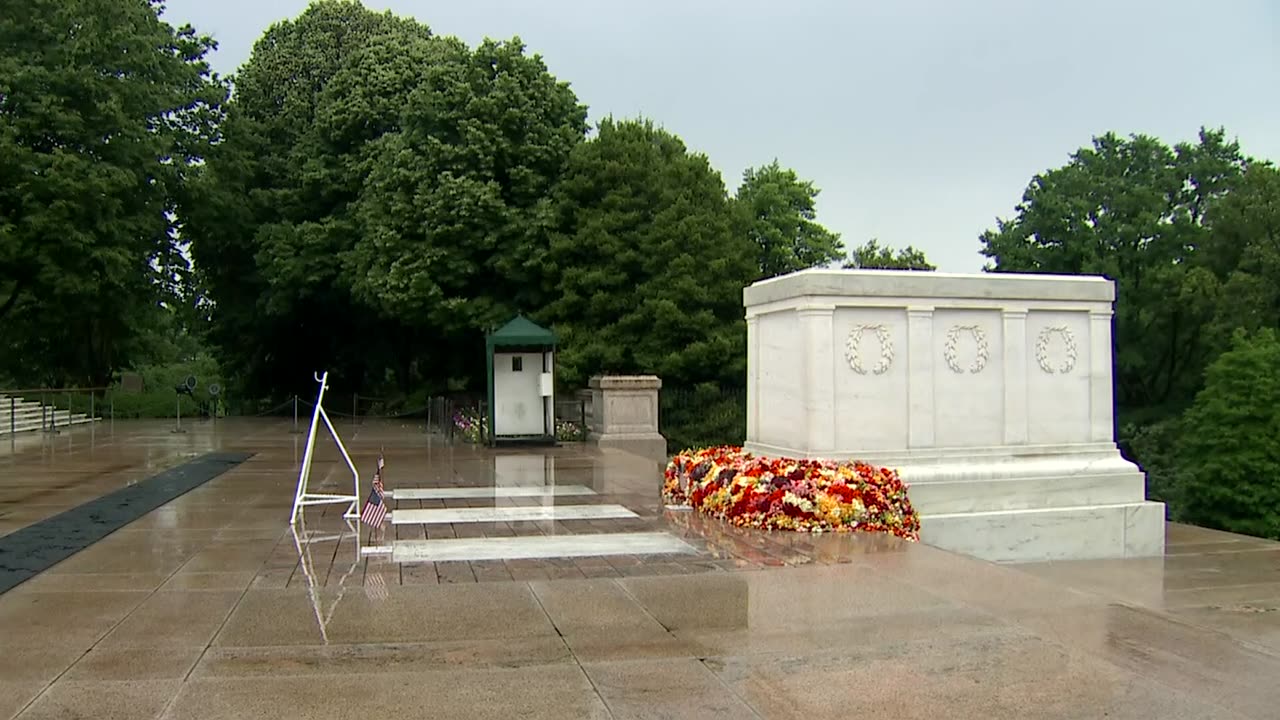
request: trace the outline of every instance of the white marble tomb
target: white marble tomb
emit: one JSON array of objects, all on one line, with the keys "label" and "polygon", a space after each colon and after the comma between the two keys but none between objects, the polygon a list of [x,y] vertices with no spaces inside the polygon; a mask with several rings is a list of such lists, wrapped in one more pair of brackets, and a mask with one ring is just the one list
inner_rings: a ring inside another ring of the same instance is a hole
[{"label": "white marble tomb", "polygon": [[910,498],[921,515],[923,542],[996,562],[1158,556],[1164,551],[1164,506],[1146,501],[1144,473],[1121,456],[1114,441],[1111,326],[1114,283],[1101,277],[997,274],[972,275],[905,271],[810,270],[755,283],[744,291],[748,332],[747,450],[772,456],[856,459],[896,468],[911,485]]}]

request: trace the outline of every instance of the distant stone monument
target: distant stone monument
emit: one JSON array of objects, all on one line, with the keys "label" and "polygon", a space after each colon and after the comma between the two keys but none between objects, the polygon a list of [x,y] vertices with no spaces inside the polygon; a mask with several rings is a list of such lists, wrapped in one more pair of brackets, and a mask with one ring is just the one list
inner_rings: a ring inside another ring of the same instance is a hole
[{"label": "distant stone monument", "polygon": [[666,457],[666,439],[659,433],[659,391],[663,382],[657,376],[649,375],[623,376],[593,376],[589,381],[591,396],[591,414],[588,440],[599,447],[619,449],[649,457]]},{"label": "distant stone monument", "polygon": [[747,449],[761,455],[858,459],[898,469],[911,486],[910,496],[922,519],[922,542],[994,561],[1139,557],[1164,553],[1164,505],[1145,500],[1145,475],[1121,456],[1114,441],[1111,321],[1114,283],[1101,277],[997,274],[966,275],[928,272],[810,270],[759,282],[744,290],[748,330]]},{"label": "distant stone monument", "polygon": [[144,380],[141,374],[134,372],[123,372],[120,377],[121,391],[128,393],[140,393],[145,391],[145,385]]}]

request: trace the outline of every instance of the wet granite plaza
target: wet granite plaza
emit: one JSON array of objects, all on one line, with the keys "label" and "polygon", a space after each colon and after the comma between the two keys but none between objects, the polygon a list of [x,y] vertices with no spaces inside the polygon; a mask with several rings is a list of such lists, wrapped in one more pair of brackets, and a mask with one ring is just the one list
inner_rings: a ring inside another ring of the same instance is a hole
[{"label": "wet granite plaza", "polygon": [[[288,520],[304,438],[285,420],[196,421],[179,435],[168,421],[122,422],[0,442],[0,551],[0,573],[9,572],[15,547],[35,559],[29,541],[52,520],[81,523],[76,509],[129,490],[144,510],[149,479],[215,453],[248,457],[18,582],[0,597],[0,718],[346,718],[351,716],[469,718],[828,718],[1275,718],[1280,688],[1280,544],[1171,524],[1165,558],[996,565],[887,537],[766,533],[730,527],[660,505],[659,461],[572,445],[550,450],[481,450],[445,443],[408,424],[371,421],[339,428],[367,483],[378,455],[386,456],[386,488],[496,488],[392,502],[392,513],[430,510],[431,523],[389,524],[377,542],[432,549],[431,540],[452,540],[453,560],[404,562],[362,554],[339,506],[311,507],[293,528]],[[335,450],[320,437],[312,489],[339,491],[348,478]],[[619,539],[639,535],[669,539],[678,552],[625,553]],[[489,538],[504,538],[518,558],[465,559]],[[548,537],[575,547],[575,557],[528,557]],[[498,508],[508,516],[544,519],[478,522],[468,508]],[[522,496],[517,488],[549,485],[572,491]]]}]

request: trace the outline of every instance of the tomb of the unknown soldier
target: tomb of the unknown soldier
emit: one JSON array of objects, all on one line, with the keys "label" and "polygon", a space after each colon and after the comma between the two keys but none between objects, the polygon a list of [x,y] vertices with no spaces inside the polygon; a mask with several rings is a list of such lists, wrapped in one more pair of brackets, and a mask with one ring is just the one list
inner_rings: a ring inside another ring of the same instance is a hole
[{"label": "tomb of the unknown soldier", "polygon": [[921,539],[928,544],[994,561],[1144,557],[1164,553],[1164,505],[1146,500],[1143,472],[1121,456],[1114,439],[1112,373],[1112,312],[1115,284],[1101,277],[998,274],[968,275],[903,271],[841,271],[809,270],[753,284],[744,291],[748,332],[747,451],[775,457],[856,459],[896,469],[910,486],[910,498],[921,518]]}]

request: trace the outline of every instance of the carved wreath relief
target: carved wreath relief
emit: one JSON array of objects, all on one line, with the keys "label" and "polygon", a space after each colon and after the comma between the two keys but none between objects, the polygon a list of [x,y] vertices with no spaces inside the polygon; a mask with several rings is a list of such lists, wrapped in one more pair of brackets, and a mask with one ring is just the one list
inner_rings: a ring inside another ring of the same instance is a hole
[{"label": "carved wreath relief", "polygon": [[877,363],[869,370],[873,375],[882,375],[890,369],[894,358],[894,349],[889,329],[883,324],[860,324],[853,326],[847,337],[845,348],[845,357],[852,370],[861,375],[865,375],[868,371],[863,365],[860,350],[860,343],[864,334],[868,331],[873,331],[879,346],[879,357]]},{"label": "carved wreath relief", "polygon": [[[1068,327],[1060,325],[1045,328],[1038,334],[1035,346],[1035,354],[1038,365],[1045,373],[1052,374],[1056,373],[1067,374],[1073,370],[1077,361],[1078,351],[1074,336]],[[1063,349],[1060,360],[1055,363],[1051,357],[1050,346],[1051,339],[1055,336],[1062,337]]]},{"label": "carved wreath relief", "polygon": [[985,367],[989,359],[989,346],[985,332],[977,325],[956,325],[951,327],[947,333],[944,345],[944,361],[953,372],[962,374],[967,370],[959,363],[958,344],[963,334],[967,333],[973,340],[976,346],[976,355],[974,361],[967,369],[969,373],[975,374],[981,372]]}]

